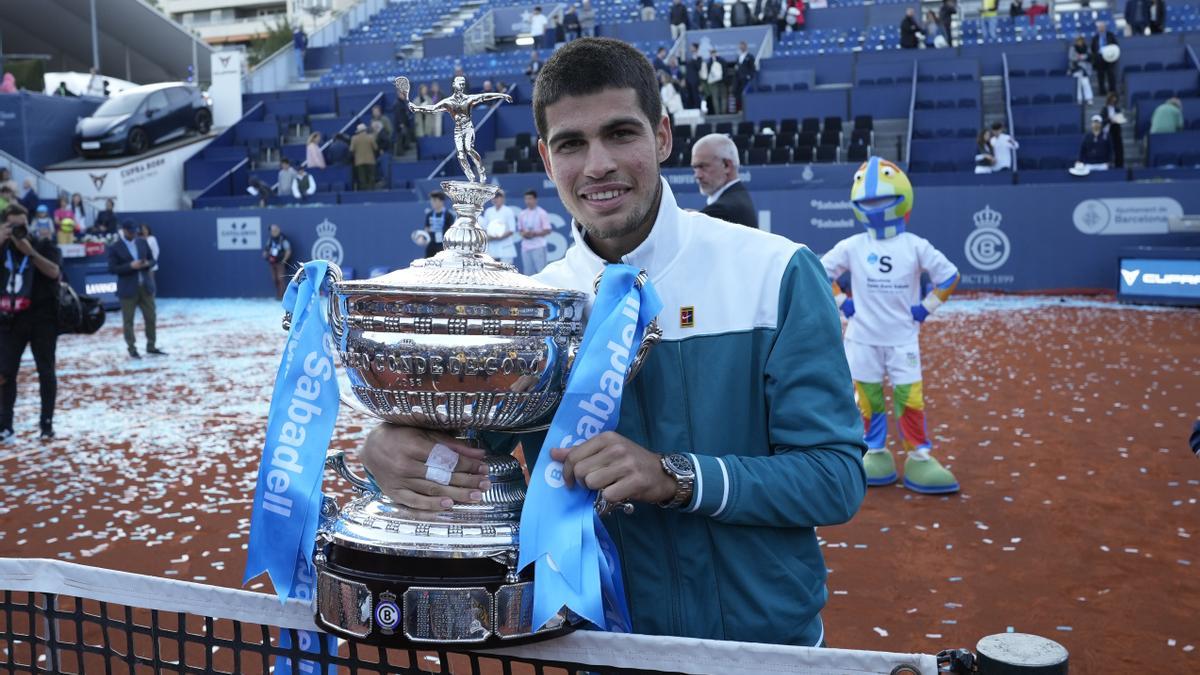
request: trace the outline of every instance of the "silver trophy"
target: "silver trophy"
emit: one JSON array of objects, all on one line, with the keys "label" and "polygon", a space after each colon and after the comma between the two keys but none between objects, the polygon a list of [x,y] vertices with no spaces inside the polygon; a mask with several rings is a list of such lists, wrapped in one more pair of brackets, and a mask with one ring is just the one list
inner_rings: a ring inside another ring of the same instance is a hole
[{"label": "silver trophy", "polygon": [[[586,294],[547,286],[486,255],[487,236],[475,219],[499,186],[485,184],[485,171],[473,145],[472,106],[497,99],[512,100],[505,94],[465,94],[465,78],[458,77],[449,97],[431,106],[409,105],[418,113],[449,112],[454,118],[456,151],[468,180],[441,183],[459,216],[445,235],[442,253],[367,282],[342,280],[340,270],[331,263],[330,324],[353,393],[352,405],[386,422],[451,432],[464,442],[475,443],[480,432],[532,431],[547,426],[559,402],[584,329]],[[533,588],[531,573],[517,570],[519,521],[527,485],[519,462],[506,453],[486,457],[491,485],[480,503],[459,505],[438,514],[409,509],[385,497],[371,478],[356,476],[341,453],[332,453],[329,462],[358,492],[341,510],[329,497],[323,503],[314,561],[317,574],[315,609],[317,623],[332,633],[362,641],[395,646],[440,644],[499,645],[551,637],[572,629],[573,617],[563,612],[545,626],[532,626]],[[662,332],[652,323],[630,367],[631,379]],[[396,78],[400,101],[407,101],[408,79]],[[630,505],[597,503],[600,512]]]}]

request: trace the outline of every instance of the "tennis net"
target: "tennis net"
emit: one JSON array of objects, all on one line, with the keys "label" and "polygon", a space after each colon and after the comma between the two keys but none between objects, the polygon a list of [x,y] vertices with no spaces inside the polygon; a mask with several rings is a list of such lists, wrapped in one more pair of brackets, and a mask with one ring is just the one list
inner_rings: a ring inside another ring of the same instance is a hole
[{"label": "tennis net", "polygon": [[[290,660],[292,673],[440,673],[492,675],[562,675],[578,673],[770,673],[811,675],[916,673],[930,675],[938,672],[937,659],[931,655],[795,647],[582,631],[541,643],[488,651],[386,649],[339,640],[335,652],[312,654],[300,651],[297,631],[315,631],[310,604],[295,599],[282,604],[272,595],[182,581],[139,575],[44,559],[0,559],[0,671],[15,673],[232,673],[250,675],[271,673],[279,659]],[[291,631],[290,647],[279,647],[280,631]]]}]

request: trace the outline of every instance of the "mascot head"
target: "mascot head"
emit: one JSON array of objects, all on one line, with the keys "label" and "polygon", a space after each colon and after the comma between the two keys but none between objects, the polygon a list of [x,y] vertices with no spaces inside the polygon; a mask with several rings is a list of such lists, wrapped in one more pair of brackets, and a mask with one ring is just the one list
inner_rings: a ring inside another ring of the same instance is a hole
[{"label": "mascot head", "polygon": [[859,222],[866,226],[870,235],[881,239],[891,237],[903,232],[912,210],[913,190],[910,181],[897,165],[887,160],[872,156],[855,172],[851,195],[851,202],[855,216]]}]

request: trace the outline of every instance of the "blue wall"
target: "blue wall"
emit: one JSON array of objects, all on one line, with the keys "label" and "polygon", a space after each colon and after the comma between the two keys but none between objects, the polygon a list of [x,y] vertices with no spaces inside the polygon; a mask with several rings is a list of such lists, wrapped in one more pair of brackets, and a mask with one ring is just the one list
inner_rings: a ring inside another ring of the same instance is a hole
[{"label": "blue wall", "polygon": [[[963,288],[1027,291],[1081,288],[1116,290],[1116,260],[1122,247],[1200,245],[1200,234],[1166,234],[1165,218],[1170,214],[1200,213],[1200,192],[1193,183],[1153,184],[1104,184],[1102,191],[1088,185],[939,187],[917,187],[911,231],[928,239],[958,265],[964,276]],[[423,253],[409,238],[423,220],[424,202],[327,207],[221,210],[139,214],[139,219],[153,225],[163,251],[158,283],[164,297],[236,297],[269,295],[273,291],[259,251],[222,251],[217,249],[217,218],[257,218],[262,230],[277,222],[292,240],[301,261],[312,256],[317,226],[326,221],[336,225],[336,247],[327,240],[318,248],[342,250],[342,263],[361,274],[372,267],[402,267]],[[849,177],[811,174],[808,189],[763,189],[779,178],[764,172],[756,186],[755,173],[749,182],[758,208],[769,216],[772,230],[824,253],[841,239],[859,231],[847,204]],[[567,244],[567,215],[557,197],[541,183],[541,205],[551,213],[557,230],[551,242],[552,258]],[[686,208],[701,208],[704,200],[681,172],[672,177],[678,201]]]},{"label": "blue wall", "polygon": [[39,170],[51,164],[71,159],[75,156],[72,147],[75,126],[78,118],[89,116],[101,103],[103,99],[49,96],[23,91],[18,93],[0,96],[0,148]]}]

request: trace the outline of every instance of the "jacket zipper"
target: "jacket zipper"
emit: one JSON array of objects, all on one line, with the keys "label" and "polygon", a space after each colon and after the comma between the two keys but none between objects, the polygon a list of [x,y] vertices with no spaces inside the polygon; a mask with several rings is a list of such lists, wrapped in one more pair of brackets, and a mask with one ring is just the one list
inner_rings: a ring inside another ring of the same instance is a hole
[{"label": "jacket zipper", "polygon": [[[680,634],[682,630],[682,609],[680,605],[679,594],[676,581],[679,577],[678,553],[676,548],[675,541],[671,528],[666,527],[667,514],[659,510],[657,517],[664,533],[664,538],[667,543],[667,553],[668,565],[670,573],[666,583],[671,609],[671,626],[673,634]],[[644,438],[649,442],[654,442],[648,423],[648,416],[645,403],[646,395],[644,380],[639,379],[635,382],[638,395],[638,402]]]}]

